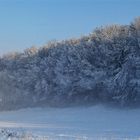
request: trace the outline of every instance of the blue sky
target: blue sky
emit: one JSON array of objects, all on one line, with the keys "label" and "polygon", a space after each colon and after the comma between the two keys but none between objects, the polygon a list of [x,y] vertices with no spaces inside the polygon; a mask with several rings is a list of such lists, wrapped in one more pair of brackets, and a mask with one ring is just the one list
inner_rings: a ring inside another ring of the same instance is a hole
[{"label": "blue sky", "polygon": [[0,54],[2,54],[13,51],[22,51],[23,49],[31,47],[32,45],[39,46],[47,43],[47,41],[57,39],[55,40],[59,40],[76,37],[80,37],[81,35],[85,35],[91,32],[94,28],[102,25],[113,24],[129,24],[135,17],[140,16],[140,0],[0,0]]}]

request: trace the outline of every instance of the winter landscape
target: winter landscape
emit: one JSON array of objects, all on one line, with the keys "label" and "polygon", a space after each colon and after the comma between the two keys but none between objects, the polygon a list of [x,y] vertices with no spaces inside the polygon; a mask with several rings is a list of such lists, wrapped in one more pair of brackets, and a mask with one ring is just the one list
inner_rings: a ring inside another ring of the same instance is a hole
[{"label": "winter landscape", "polygon": [[[130,22],[126,24],[109,24],[96,27],[87,34],[76,38],[64,39],[49,41],[45,44],[39,47],[34,46],[18,51],[13,51],[8,53],[8,48],[4,54],[4,50],[0,47],[0,140],[140,140],[140,17],[138,16]],[[14,34],[17,41],[20,37],[15,32],[23,30],[26,28],[18,28],[22,25],[30,25],[30,22],[24,22],[30,20],[31,24],[29,30],[39,28],[43,28],[49,23],[40,16],[42,15],[47,16],[50,6],[47,12],[45,6],[57,3],[60,8],[55,7],[58,11],[58,16],[52,15],[50,17],[60,18],[67,10],[64,6],[71,6],[72,11],[69,14],[74,16],[79,13],[74,12],[74,0],[68,3],[73,5],[68,5],[62,0],[58,4],[55,0],[51,4],[47,0],[41,2],[37,1],[33,2],[32,0],[29,3],[16,0],[13,4],[17,6],[11,7],[12,2],[1,2],[0,7],[5,15],[0,26],[0,30],[8,32],[4,34],[0,33],[0,46],[4,45],[2,41],[8,42],[8,35],[14,28]],[[85,6],[92,8],[90,3],[99,6],[97,1],[95,2],[80,0],[76,0],[75,5],[80,6],[81,13]],[[10,28],[6,27],[10,18],[5,12],[7,7],[12,8],[11,12],[15,17],[15,22],[10,22]],[[129,0],[127,5],[137,7],[139,2]],[[104,0],[109,3],[101,6],[114,5],[110,0]],[[35,25],[32,21],[37,16],[39,19]],[[25,19],[22,24],[16,19]],[[114,3],[120,4],[118,0]],[[33,13],[39,8],[36,14]],[[22,16],[16,15],[19,12]],[[78,25],[82,24],[77,20]],[[36,36],[39,37],[39,31]],[[67,28],[63,27],[63,31]],[[59,26],[61,25],[58,20]],[[53,28],[54,24],[51,23]],[[62,35],[60,31],[58,33]],[[31,35],[34,36],[33,32]],[[7,16],[8,20],[6,21]]]},{"label": "winter landscape", "polygon": [[97,28],[94,32],[87,36],[81,37],[80,39],[68,40],[57,42],[50,42],[45,46],[38,49],[34,47],[27,49],[21,53],[15,53],[4,55],[0,60],[0,110],[1,108],[0,119],[1,135],[2,139],[6,138],[21,139],[48,139],[81,140],[104,139],[140,139],[140,111],[139,107],[140,103],[140,26],[140,18],[136,18],[130,25],[113,25],[101,28]]}]

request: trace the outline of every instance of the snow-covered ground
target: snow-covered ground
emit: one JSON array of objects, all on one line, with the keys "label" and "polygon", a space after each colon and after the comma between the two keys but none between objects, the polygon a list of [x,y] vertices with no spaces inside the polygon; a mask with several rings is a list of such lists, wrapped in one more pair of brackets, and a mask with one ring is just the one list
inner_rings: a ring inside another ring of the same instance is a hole
[{"label": "snow-covered ground", "polygon": [[140,140],[140,109],[128,109],[126,110],[114,109],[101,106],[94,106],[92,107],[88,107],[66,108],[42,108],[28,109],[24,109],[16,111],[8,111],[0,113],[0,128],[2,129],[0,133],[0,138],[3,140],[8,138],[9,133],[15,133],[16,137],[25,135],[28,136],[33,137],[37,140],[95,140],[123,140],[125,139],[130,140]]}]

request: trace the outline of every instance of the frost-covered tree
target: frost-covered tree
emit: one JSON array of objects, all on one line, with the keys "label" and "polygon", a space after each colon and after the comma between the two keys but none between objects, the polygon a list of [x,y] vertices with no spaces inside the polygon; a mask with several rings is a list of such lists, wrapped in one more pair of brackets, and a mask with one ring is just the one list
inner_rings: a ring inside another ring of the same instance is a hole
[{"label": "frost-covered tree", "polygon": [[5,55],[0,58],[0,106],[7,108],[14,108],[43,105],[52,106],[64,106],[84,104],[105,103],[117,104],[123,106],[136,105],[140,105],[140,41],[140,37],[139,33],[140,29],[140,18],[136,18],[130,25],[114,25],[97,28],[88,36],[84,36],[78,39],[74,39],[59,41],[51,41],[46,45],[38,49],[34,47],[27,49],[22,53],[13,53]]}]

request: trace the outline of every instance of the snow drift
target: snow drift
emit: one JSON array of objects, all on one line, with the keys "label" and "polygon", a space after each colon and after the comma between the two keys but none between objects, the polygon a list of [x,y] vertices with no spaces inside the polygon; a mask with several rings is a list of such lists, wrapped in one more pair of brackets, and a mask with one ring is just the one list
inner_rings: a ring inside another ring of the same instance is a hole
[{"label": "snow drift", "polygon": [[127,140],[139,140],[140,136],[140,109],[127,110],[123,109],[123,110],[111,108],[107,108],[100,105],[90,107],[84,107],[64,108],[60,109],[56,108],[44,108],[24,109],[16,111],[5,111],[0,113],[0,140],[8,140],[8,138],[11,140],[29,140],[27,139],[36,140],[42,140],[44,137],[44,140]]}]

